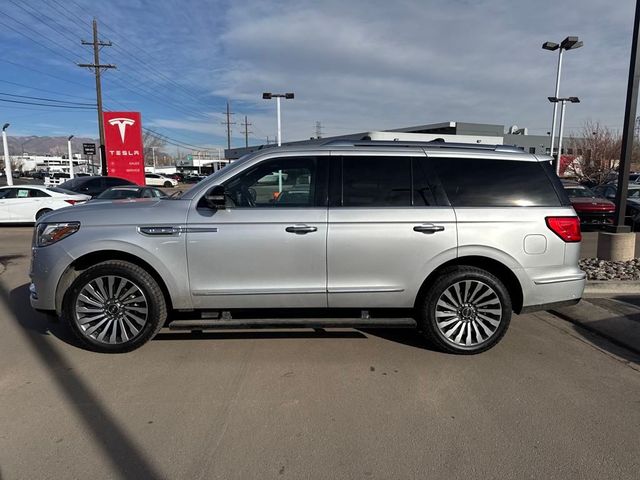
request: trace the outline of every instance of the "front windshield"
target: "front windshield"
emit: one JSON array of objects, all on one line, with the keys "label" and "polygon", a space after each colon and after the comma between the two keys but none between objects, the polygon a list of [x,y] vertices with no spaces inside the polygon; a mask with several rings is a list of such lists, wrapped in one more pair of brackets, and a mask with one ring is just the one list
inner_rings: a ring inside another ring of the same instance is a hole
[{"label": "front windshield", "polygon": [[569,187],[564,187],[569,197],[595,197],[596,195],[591,189],[581,186],[573,186]]},{"label": "front windshield", "polygon": [[634,187],[629,187],[628,192],[628,198],[640,198],[640,187],[632,188]]}]

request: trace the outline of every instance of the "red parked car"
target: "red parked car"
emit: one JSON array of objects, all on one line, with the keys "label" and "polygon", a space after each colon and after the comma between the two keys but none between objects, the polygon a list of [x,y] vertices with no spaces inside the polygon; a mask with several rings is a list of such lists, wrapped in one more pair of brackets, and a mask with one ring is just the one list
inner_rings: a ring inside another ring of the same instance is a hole
[{"label": "red parked car", "polygon": [[582,226],[599,226],[612,224],[615,211],[615,204],[603,197],[598,195],[591,189],[576,182],[563,181],[562,183],[575,211],[580,219]]}]

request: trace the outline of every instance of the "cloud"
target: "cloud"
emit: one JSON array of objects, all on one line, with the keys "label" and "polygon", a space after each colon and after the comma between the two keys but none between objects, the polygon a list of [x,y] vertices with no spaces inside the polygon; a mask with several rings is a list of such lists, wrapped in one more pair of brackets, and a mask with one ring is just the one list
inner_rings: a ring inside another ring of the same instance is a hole
[{"label": "cloud", "polygon": [[261,91],[295,91],[297,98],[284,104],[287,138],[304,138],[313,133],[313,123],[319,119],[329,129],[358,131],[453,120],[529,125],[535,130],[549,128],[551,108],[545,98],[553,93],[556,58],[540,48],[543,41],[567,34],[578,34],[585,40],[585,48],[565,54],[563,93],[581,96],[583,103],[568,112],[568,126],[580,124],[585,118],[598,116],[604,124],[621,124],[631,26],[632,1],[616,2],[615,7],[605,0],[569,1],[559,5],[552,1],[517,2],[497,0],[489,1],[319,2],[301,1],[271,3],[247,1],[233,4],[228,11],[226,28],[220,39],[228,63],[213,89],[217,95],[241,100],[254,106],[253,121],[260,130],[274,130],[265,113],[273,108],[259,100]]}]

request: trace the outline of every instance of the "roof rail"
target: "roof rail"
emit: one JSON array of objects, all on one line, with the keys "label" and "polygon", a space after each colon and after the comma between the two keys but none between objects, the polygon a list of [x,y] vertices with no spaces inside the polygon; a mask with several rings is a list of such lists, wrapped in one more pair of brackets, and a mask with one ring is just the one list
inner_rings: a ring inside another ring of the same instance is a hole
[{"label": "roof rail", "polygon": [[438,139],[430,141],[383,141],[366,139],[356,140],[334,139],[321,144],[327,146],[346,147],[391,147],[406,148],[415,147],[438,148],[449,148],[498,151],[503,152],[522,153],[525,149],[512,145],[476,144],[452,142],[446,142],[442,139]]}]

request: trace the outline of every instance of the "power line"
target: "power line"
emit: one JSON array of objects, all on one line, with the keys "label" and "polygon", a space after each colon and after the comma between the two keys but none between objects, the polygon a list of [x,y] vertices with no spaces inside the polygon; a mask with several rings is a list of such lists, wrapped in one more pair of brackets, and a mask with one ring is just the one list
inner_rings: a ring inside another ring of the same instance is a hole
[{"label": "power line", "polygon": [[216,151],[212,148],[208,148],[187,143],[173,138],[146,127],[143,127],[143,130],[156,136],[167,142],[180,147],[202,151]]},{"label": "power line", "polygon": [[78,96],[55,91],[32,86],[6,80],[0,79],[0,82],[19,87],[24,88],[31,90],[44,92],[46,93],[50,93],[61,96],[65,96],[67,97],[90,101],[90,99],[83,97]]},{"label": "power line", "polygon": [[75,109],[93,110],[95,107],[72,106],[62,105],[48,104],[15,100],[3,99],[0,98],[0,101],[3,102],[14,103],[19,104],[34,105],[52,107],[58,108]]},{"label": "power line", "polygon": [[[64,26],[59,23],[54,19],[43,13],[36,10],[36,13],[44,17],[50,22],[58,25],[61,29],[57,29],[50,24],[46,22],[39,16],[26,9],[24,6],[18,3],[13,0],[8,0],[17,7],[49,28],[59,35],[65,38],[75,44],[76,39],[68,35],[65,31],[67,30]],[[78,54],[68,49],[66,49],[75,55]],[[29,9],[35,10],[31,5]]]},{"label": "power line", "polygon": [[[89,23],[84,19],[83,19],[68,9],[62,4],[57,0],[50,0],[58,7],[54,7],[45,0],[41,0],[51,8],[52,8],[59,14],[69,20],[72,25],[77,26],[77,21],[73,20],[68,16],[64,13],[62,11],[66,12],[74,16],[78,21],[79,19],[80,24]],[[83,33],[90,32],[88,30]]]},{"label": "power line", "polygon": [[[62,53],[51,48],[43,43],[39,42],[25,33],[1,21],[0,20],[0,24],[1,24],[24,37],[49,51],[66,59],[75,64],[75,60]],[[0,10],[0,14],[5,16],[9,18],[13,21],[21,25],[28,31],[32,31],[32,28],[30,27],[4,12]],[[73,52],[57,42],[51,39],[47,39],[52,43],[57,45],[63,49],[68,51],[72,53],[72,55],[78,55],[74,52]]]},{"label": "power line", "polygon": [[70,104],[75,105],[88,106],[95,107],[96,104],[75,102],[63,100],[52,99],[41,97],[26,96],[22,95],[4,93],[0,92],[0,95],[8,96],[13,97],[20,98],[24,98],[34,100],[40,100],[49,102],[62,103]]},{"label": "power line", "polygon": [[67,78],[57,76],[41,70],[22,64],[8,60],[0,58],[0,61],[7,63],[44,75],[48,76],[52,78],[72,84],[87,88],[87,85],[67,79]]}]

